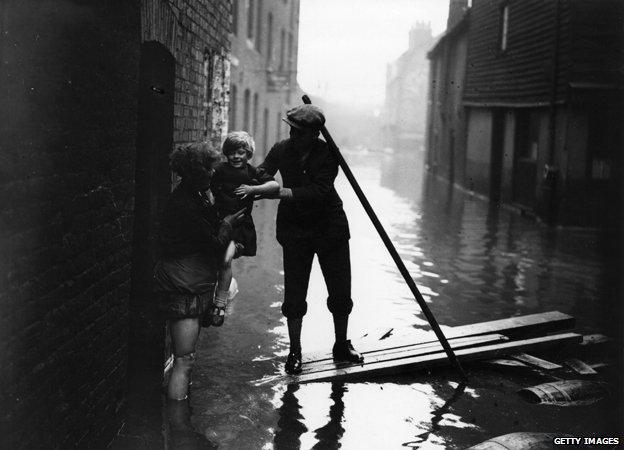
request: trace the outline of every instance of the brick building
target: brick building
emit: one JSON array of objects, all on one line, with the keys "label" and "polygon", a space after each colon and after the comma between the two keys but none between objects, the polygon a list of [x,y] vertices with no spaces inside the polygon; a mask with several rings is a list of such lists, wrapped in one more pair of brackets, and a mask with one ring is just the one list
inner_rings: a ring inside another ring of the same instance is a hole
[{"label": "brick building", "polygon": [[155,357],[155,366],[162,376],[163,324],[153,324],[152,333],[128,333],[131,319],[135,326],[148,318],[146,314],[128,314],[147,310],[155,222],[160,200],[170,188],[171,176],[167,168],[167,156],[174,145],[200,139],[219,140],[226,127],[230,6],[228,0],[50,1],[21,0],[0,3],[0,165],[2,282],[0,292],[3,367],[2,371],[0,448],[81,448],[106,445],[119,428],[127,396],[128,352],[143,345],[144,352]]},{"label": "brick building", "polygon": [[426,54],[434,41],[429,24],[417,23],[411,29],[409,35],[409,47],[399,58],[387,66],[383,122],[383,135],[384,145],[401,152],[413,152],[423,147],[425,133],[428,69]]},{"label": "brick building", "polygon": [[[452,96],[447,85],[444,98],[431,104],[430,115],[429,159],[444,177],[454,171],[455,181],[472,190],[559,223],[606,224],[616,219],[620,174],[622,133],[613,124],[622,122],[621,94],[624,82],[619,65],[622,59],[622,3],[614,0],[587,1],[583,0],[522,1],[514,0],[473,0],[468,16],[447,32],[447,42],[440,43],[430,51],[431,68],[443,68],[434,75],[442,84],[453,77],[461,85]],[[451,75],[445,67],[443,47],[459,48],[462,39],[468,41],[464,53],[468,63],[462,76],[461,71]],[[465,141],[460,144],[447,137],[460,131],[462,127]],[[459,124],[448,112],[454,108],[461,117]],[[456,105],[450,108],[450,98]],[[446,116],[447,121],[436,119]]]},{"label": "brick building", "polygon": [[245,130],[253,135],[256,145],[255,162],[261,162],[273,143],[288,136],[287,126],[281,119],[288,108],[301,103],[301,91],[297,83],[297,69],[299,14],[299,0],[235,0],[233,4],[232,16],[231,49],[232,53],[229,122],[229,130]]}]

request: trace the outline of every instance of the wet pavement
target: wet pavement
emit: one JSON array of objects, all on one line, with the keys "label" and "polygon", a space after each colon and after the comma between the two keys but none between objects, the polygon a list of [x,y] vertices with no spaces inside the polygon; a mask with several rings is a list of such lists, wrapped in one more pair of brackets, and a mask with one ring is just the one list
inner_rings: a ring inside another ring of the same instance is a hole
[{"label": "wet pavement", "polygon": [[[316,383],[305,385],[254,385],[253,381],[281,373],[288,346],[286,324],[279,311],[284,287],[280,248],[273,237],[276,202],[264,201],[256,205],[254,216],[258,233],[258,257],[238,260],[233,271],[240,290],[223,327],[204,329],[200,337],[197,366],[193,374],[189,425],[198,433],[192,442],[169,440],[171,448],[202,448],[197,436],[218,442],[222,449],[319,449],[465,448],[495,436],[517,431],[552,432],[582,436],[597,435],[616,436],[618,425],[620,384],[612,398],[587,406],[562,407],[529,404],[517,395],[517,389],[549,380],[535,373],[503,371],[477,364],[467,366],[471,382],[465,387],[451,369],[372,379],[357,383]],[[346,154],[354,172],[442,328],[552,310],[568,313],[577,318],[577,331],[618,335],[621,314],[619,306],[619,247],[613,233],[598,230],[550,228],[504,208],[492,209],[487,203],[424,174],[421,160],[374,154],[360,155]],[[396,336],[430,327],[342,174],[336,183],[350,221],[354,304],[349,333],[352,339],[376,339],[391,328]],[[309,289],[309,308],[302,335],[303,352],[330,350],[334,338],[331,317],[325,306],[326,292],[316,260]]]}]

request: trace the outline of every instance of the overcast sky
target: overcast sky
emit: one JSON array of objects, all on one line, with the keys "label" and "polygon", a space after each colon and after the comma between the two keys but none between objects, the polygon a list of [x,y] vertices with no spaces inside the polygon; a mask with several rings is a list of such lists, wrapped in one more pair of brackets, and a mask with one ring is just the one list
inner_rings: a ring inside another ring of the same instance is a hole
[{"label": "overcast sky", "polygon": [[381,105],[384,95],[386,63],[394,60],[408,48],[408,30],[417,21],[430,23],[434,36],[444,31],[448,12],[448,0],[301,0],[299,45],[298,78],[300,84],[307,93],[321,96],[327,100],[372,107]]}]

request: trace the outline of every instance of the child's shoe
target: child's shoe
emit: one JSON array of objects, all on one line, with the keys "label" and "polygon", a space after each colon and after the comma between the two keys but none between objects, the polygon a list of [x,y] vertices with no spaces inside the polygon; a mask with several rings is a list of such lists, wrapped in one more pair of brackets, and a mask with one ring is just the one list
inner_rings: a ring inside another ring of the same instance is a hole
[{"label": "child's shoe", "polygon": [[214,306],[214,307],[212,311],[211,321],[213,326],[222,326],[224,322],[225,316],[225,307]]}]

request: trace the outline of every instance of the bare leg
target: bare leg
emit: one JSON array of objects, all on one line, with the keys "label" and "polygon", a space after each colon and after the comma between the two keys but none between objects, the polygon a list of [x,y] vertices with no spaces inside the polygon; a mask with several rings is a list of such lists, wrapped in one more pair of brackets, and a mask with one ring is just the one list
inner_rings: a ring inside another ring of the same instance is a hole
[{"label": "bare leg", "polygon": [[212,324],[216,326],[222,325],[224,320],[228,297],[230,284],[232,279],[232,261],[235,255],[236,247],[234,242],[231,240],[225,252],[220,271],[217,289],[217,291],[214,302],[214,308],[212,318]]},{"label": "bare leg", "polygon": [[182,400],[187,398],[191,371],[195,360],[195,349],[200,329],[199,318],[186,318],[170,321],[170,332],[173,346],[174,362],[168,386],[167,394],[169,399],[178,400]]},{"label": "bare leg", "polygon": [[215,301],[215,305],[225,307],[227,302],[227,297],[232,278],[232,262],[236,249],[234,241],[231,240],[225,252],[220,271],[217,289],[217,293]]}]

